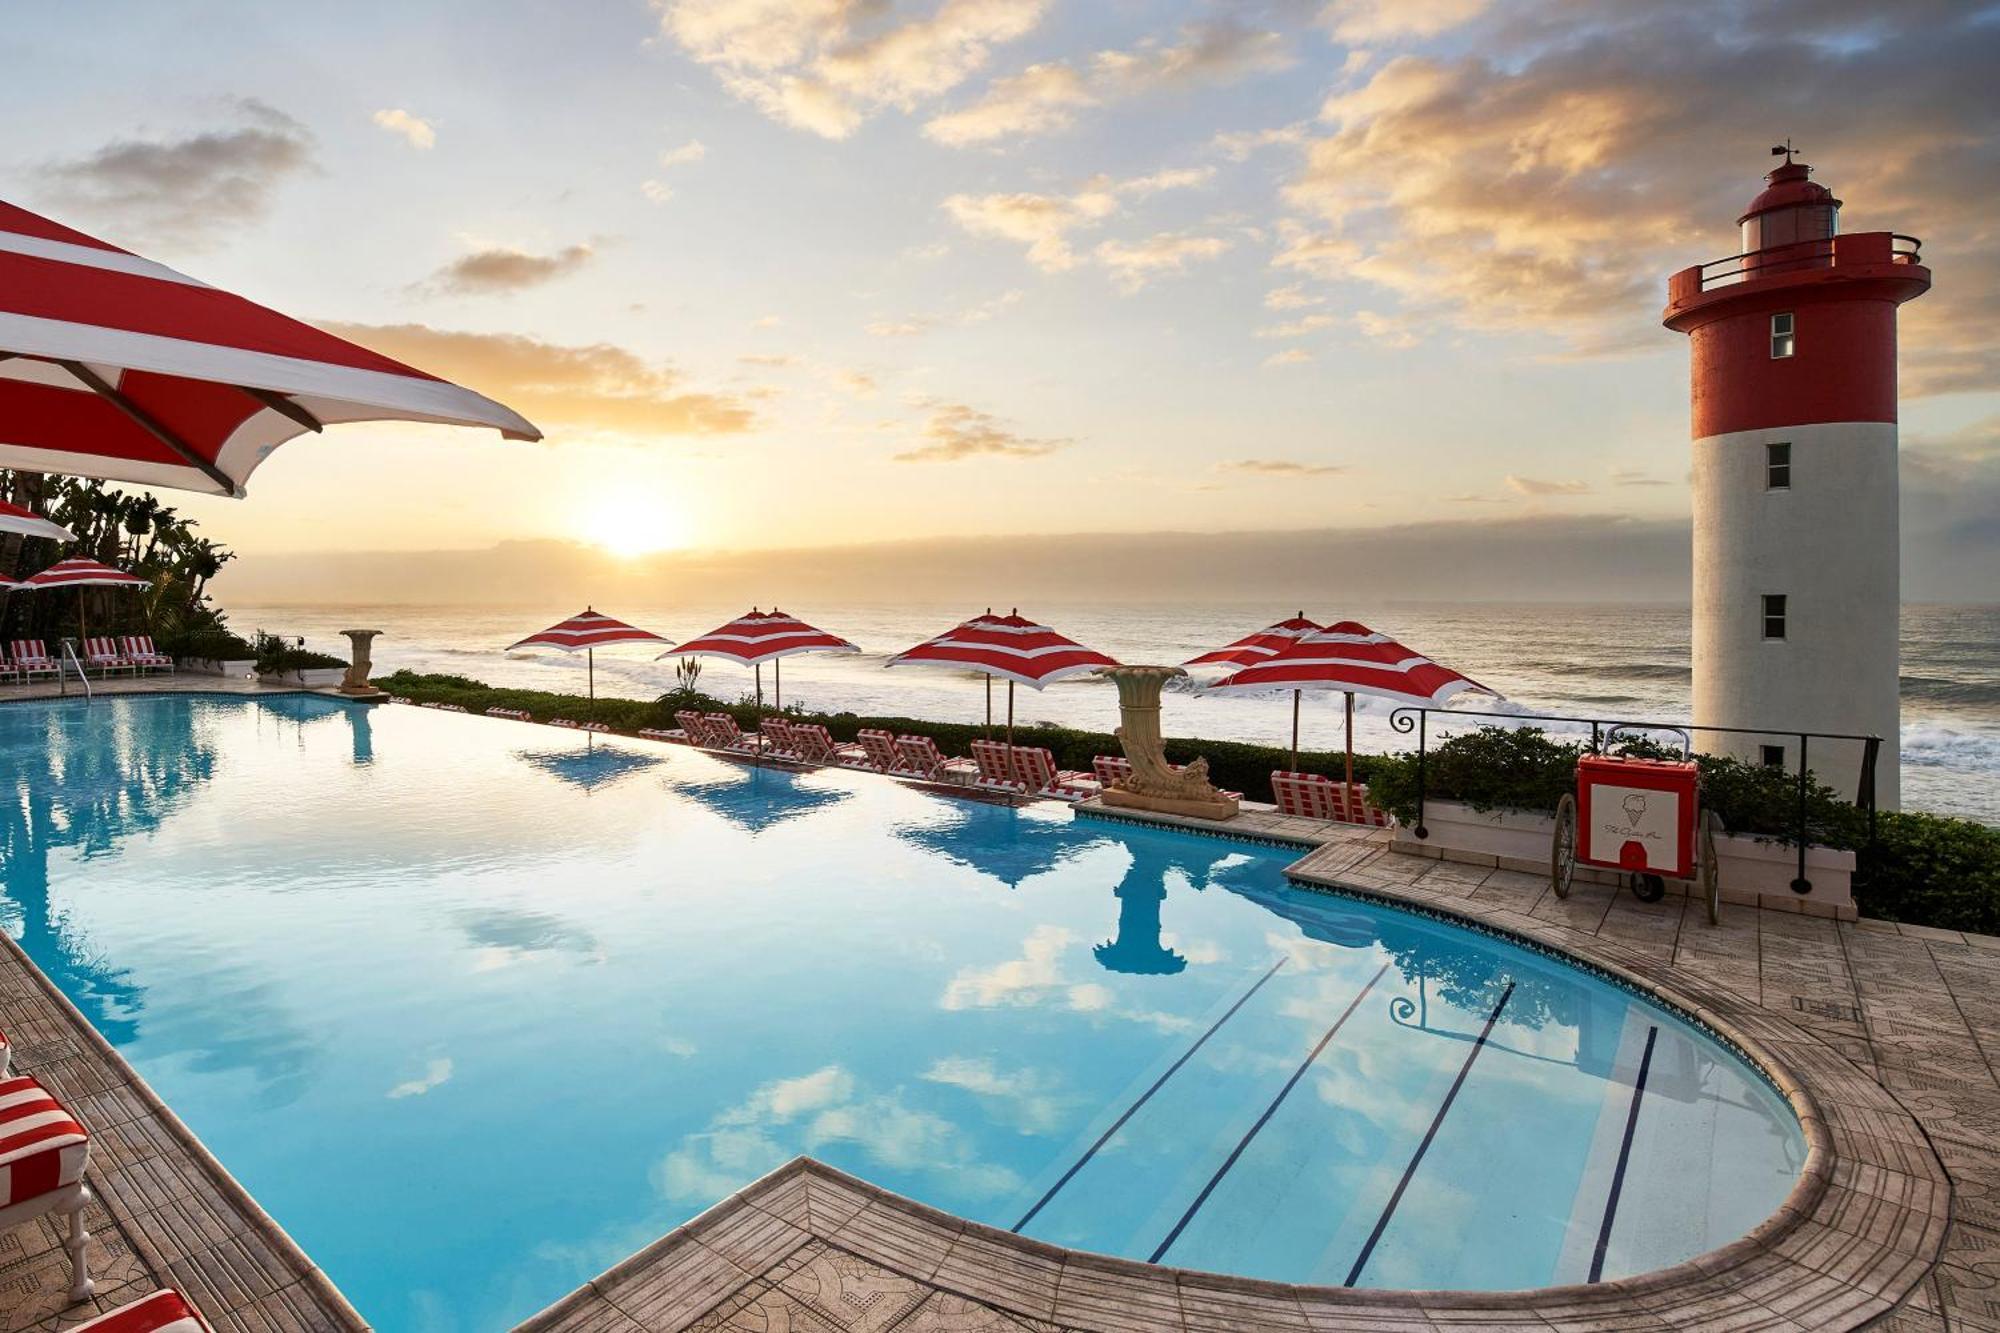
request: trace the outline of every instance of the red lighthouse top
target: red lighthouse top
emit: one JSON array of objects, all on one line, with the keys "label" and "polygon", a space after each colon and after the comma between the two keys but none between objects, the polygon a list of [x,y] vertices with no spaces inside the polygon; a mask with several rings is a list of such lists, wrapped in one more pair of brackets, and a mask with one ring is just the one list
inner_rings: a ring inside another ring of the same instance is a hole
[{"label": "red lighthouse top", "polygon": [[1742,230],[1742,249],[1745,253],[1798,242],[1826,240],[1836,235],[1841,202],[1828,187],[1809,181],[1811,167],[1791,160],[1788,155],[1786,163],[1766,175],[1767,186],[1737,220]]}]

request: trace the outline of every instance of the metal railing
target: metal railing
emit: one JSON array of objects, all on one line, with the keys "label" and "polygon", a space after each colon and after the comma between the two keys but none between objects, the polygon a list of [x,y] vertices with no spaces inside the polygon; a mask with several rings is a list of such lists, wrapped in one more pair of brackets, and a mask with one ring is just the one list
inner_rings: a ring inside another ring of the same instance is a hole
[{"label": "metal railing", "polygon": [[[1845,239],[1851,244],[1870,233],[1857,233],[1854,238],[1827,238],[1796,242],[1738,254],[1698,266],[1700,292],[1756,278],[1806,269],[1835,267],[1841,262],[1881,262],[1881,253],[1867,256],[1849,253],[1841,243]],[[1886,256],[1889,263],[1913,265],[1921,263],[1921,240],[1911,236],[1889,232]]]},{"label": "metal railing", "polygon": [[75,668],[78,678],[82,684],[87,700],[94,700],[94,691],[86,671],[74,651],[74,641],[66,638],[61,640],[61,649],[57,661],[57,673],[60,694],[67,695],[67,675],[66,664]]},{"label": "metal railing", "polygon": [[1396,734],[1417,734],[1416,817],[1412,833],[1421,840],[1430,836],[1425,821],[1428,717],[1435,712],[1450,718],[1494,718],[1516,723],[1560,723],[1591,728],[1590,752],[1598,753],[1621,732],[1671,732],[1680,735],[1691,753],[1693,732],[1791,738],[1798,743],[1795,826],[1793,834],[1780,840],[1797,848],[1796,874],[1789,887],[1797,894],[1809,893],[1813,886],[1807,874],[1807,851],[1811,844],[1809,821],[1811,782],[1809,747],[1811,740],[1856,742],[1864,746],[1854,804],[1866,814],[1869,847],[1877,845],[1876,775],[1883,740],[1877,735],[1796,731],[1780,728],[1730,727],[1555,715],[1544,715],[1406,706],[1391,711],[1388,724]]}]

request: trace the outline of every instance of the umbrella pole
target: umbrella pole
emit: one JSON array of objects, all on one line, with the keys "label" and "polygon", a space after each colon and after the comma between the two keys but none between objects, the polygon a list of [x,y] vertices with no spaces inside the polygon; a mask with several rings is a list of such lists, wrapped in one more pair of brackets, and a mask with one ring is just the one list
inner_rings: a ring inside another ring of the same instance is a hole
[{"label": "umbrella pole", "polygon": [[595,697],[594,684],[594,648],[589,648],[587,652],[587,666],[589,698],[589,721],[595,721],[594,701]]},{"label": "umbrella pole", "polygon": [[1345,694],[1345,726],[1346,758],[1345,781],[1351,792],[1354,781],[1354,743],[1353,736],[1354,714],[1354,694],[1350,691]]},{"label": "umbrella pole", "polygon": [[1292,725],[1291,752],[1291,771],[1298,772],[1298,748],[1301,690],[1295,689]]},{"label": "umbrella pole", "polygon": [[1007,738],[1007,744],[1011,747],[1013,743],[1014,725],[1014,703],[1015,683],[1010,679],[1008,683],[1006,732]]},{"label": "umbrella pole", "polygon": [[988,674],[985,678],[985,709],[984,738],[990,741],[992,728],[992,676]]},{"label": "umbrella pole", "polygon": [[781,660],[774,660],[773,664],[774,672],[774,712],[783,713],[782,698]]}]

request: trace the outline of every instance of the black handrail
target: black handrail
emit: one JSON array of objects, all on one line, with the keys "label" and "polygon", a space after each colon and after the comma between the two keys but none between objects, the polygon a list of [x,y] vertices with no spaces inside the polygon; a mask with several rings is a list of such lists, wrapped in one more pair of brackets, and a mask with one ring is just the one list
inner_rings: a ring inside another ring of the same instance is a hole
[{"label": "black handrail", "polygon": [[1402,706],[1389,713],[1391,731],[1405,735],[1415,731],[1418,738],[1416,781],[1416,819],[1412,831],[1418,839],[1428,839],[1429,831],[1425,823],[1428,714],[1438,712],[1450,717],[1500,718],[1519,723],[1554,722],[1591,727],[1590,752],[1601,752],[1607,739],[1625,730],[1655,730],[1676,732],[1684,738],[1695,732],[1796,737],[1799,746],[1796,834],[1788,840],[1797,846],[1796,876],[1789,885],[1796,894],[1811,892],[1806,862],[1809,844],[1808,809],[1810,774],[1807,761],[1809,739],[1859,741],[1864,747],[1855,805],[1866,812],[1870,849],[1876,845],[1876,771],[1883,740],[1874,734],[1808,732],[1779,728],[1732,727],[1554,715],[1506,713],[1480,710]]}]

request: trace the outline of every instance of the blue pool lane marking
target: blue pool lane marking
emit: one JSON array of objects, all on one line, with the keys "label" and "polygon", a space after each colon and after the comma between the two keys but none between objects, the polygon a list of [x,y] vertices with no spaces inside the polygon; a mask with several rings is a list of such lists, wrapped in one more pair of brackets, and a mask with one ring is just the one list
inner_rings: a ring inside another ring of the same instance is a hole
[{"label": "blue pool lane marking", "polygon": [[1400,1203],[1413,1177],[1495,1026],[1515,987],[1511,980],[1496,1003],[1389,1200],[1345,1279],[1344,1286],[1354,1287]]},{"label": "blue pool lane marking", "polygon": [[1010,1230],[1018,1234],[1055,1196],[1160,1089],[1165,1083],[1189,1061],[1213,1035],[1241,1009],[1285,964],[1287,959],[1282,956],[1241,996],[1108,1128],[1021,1218]]},{"label": "blue pool lane marking", "polygon": [[1321,1038],[1255,1123],[1221,1165],[1169,1233],[1149,1257],[1148,1262],[1157,1263],[1178,1238],[1223,1179],[1308,1070],[1391,966],[1386,962],[1371,978]]},{"label": "blue pool lane marking", "polygon": [[1644,1050],[1636,1078],[1626,1123],[1587,1280],[1590,1284],[1600,1282],[1633,1142],[1641,1104],[1645,1092],[1650,1064],[1658,1034],[1658,1026],[1649,1026]]}]

